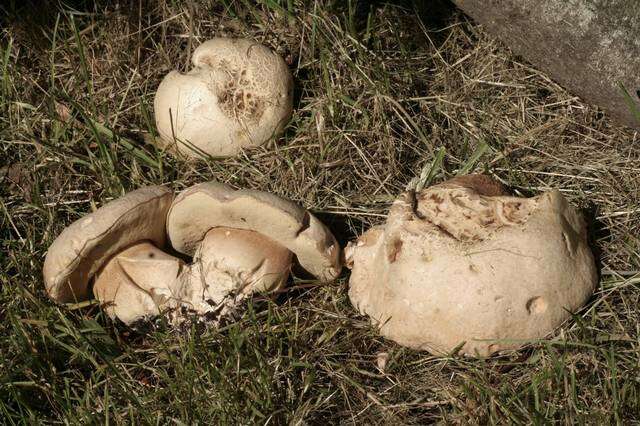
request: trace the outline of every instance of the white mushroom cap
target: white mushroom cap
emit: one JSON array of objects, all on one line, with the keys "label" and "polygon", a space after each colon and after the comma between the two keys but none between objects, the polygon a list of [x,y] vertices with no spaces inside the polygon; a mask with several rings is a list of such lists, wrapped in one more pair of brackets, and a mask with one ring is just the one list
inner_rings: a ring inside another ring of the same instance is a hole
[{"label": "white mushroom cap", "polygon": [[302,268],[322,281],[331,281],[339,275],[341,269],[340,248],[331,232],[312,214],[291,202],[269,193],[251,190],[235,190],[228,186],[217,182],[208,182],[191,187],[177,196],[169,211],[167,218],[167,234],[174,248],[181,253],[193,255],[206,233],[213,228],[222,227],[253,231],[262,235],[293,252]]},{"label": "white mushroom cap", "polygon": [[291,251],[258,233],[251,231],[220,227],[208,231],[195,254],[193,262],[182,274],[179,286],[175,291],[176,296],[185,305],[198,312],[207,312],[223,302],[225,298],[243,294],[248,295],[254,292],[271,291],[283,288],[289,275],[292,259]]},{"label": "white mushroom cap", "polygon": [[132,246],[119,253],[110,260],[106,264],[96,275],[93,287],[93,292],[95,296],[103,305],[110,318],[118,318],[125,323],[129,324],[143,318],[158,315],[167,302],[173,298],[172,289],[184,265],[183,261],[167,254],[147,241]]},{"label": "white mushroom cap", "polygon": [[149,241],[161,248],[165,242],[165,223],[167,212],[173,199],[173,193],[169,189],[158,186],[149,186],[131,192],[106,204],[94,212],[80,219],[69,226],[58,236],[49,249],[44,263],[43,272],[46,290],[51,298],[59,302],[69,302],[87,299],[89,294],[88,287],[91,277],[114,255],[133,244],[143,241]]},{"label": "white mushroom cap", "polygon": [[165,144],[170,145],[177,143],[176,148],[183,153],[193,156],[204,154],[219,157],[236,155],[243,147],[259,146],[281,133],[291,117],[293,97],[293,82],[291,74],[283,59],[266,47],[248,39],[215,38],[200,45],[193,53],[192,61],[195,68],[185,74],[174,71],[168,74],[158,88],[154,103],[157,128]]},{"label": "white mushroom cap", "polygon": [[505,196],[498,185],[487,186],[486,177],[471,177],[448,182],[420,191],[414,201],[408,192],[393,204],[385,225],[371,229],[345,250],[348,265],[352,267],[349,296],[360,312],[368,314],[380,328],[381,334],[403,345],[440,354],[449,352],[461,345],[461,354],[488,356],[500,350],[518,348],[531,339],[539,339],[549,334],[587,301],[597,282],[597,273],[592,253],[587,242],[586,227],[583,218],[557,190],[527,199]]}]

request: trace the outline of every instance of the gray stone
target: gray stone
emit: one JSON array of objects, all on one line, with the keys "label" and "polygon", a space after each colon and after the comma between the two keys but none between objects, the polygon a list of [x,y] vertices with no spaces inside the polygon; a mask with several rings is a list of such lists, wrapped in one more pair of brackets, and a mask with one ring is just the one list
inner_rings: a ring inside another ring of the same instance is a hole
[{"label": "gray stone", "polygon": [[619,85],[621,82],[626,87],[636,107],[640,111],[640,0],[452,0],[463,10],[479,23],[491,34],[499,38],[517,54],[523,57],[565,87],[588,102],[602,107],[611,117],[628,126],[640,128],[640,121],[635,116]]}]

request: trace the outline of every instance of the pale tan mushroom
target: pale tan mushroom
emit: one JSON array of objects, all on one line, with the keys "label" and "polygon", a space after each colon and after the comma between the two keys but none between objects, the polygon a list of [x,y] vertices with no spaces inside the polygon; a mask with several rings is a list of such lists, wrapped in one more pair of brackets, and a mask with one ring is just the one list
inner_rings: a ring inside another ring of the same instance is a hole
[{"label": "pale tan mushroom", "polygon": [[134,245],[119,253],[110,260],[106,264],[96,275],[93,286],[93,291],[96,298],[103,303],[106,312],[112,318],[118,318],[125,323],[129,324],[143,318],[158,315],[164,307],[174,307],[175,303],[174,290],[176,281],[184,265],[183,261],[167,254],[148,242],[142,242]]},{"label": "pale tan mushroom", "polygon": [[217,305],[229,296],[236,298],[258,292],[271,292],[285,286],[292,264],[292,252],[280,245],[256,232],[217,226],[206,233],[193,258],[193,263],[180,276],[179,284],[174,289],[175,296],[181,303],[197,312],[205,312]]},{"label": "pale tan mushroom", "polygon": [[295,204],[269,193],[249,190],[234,190],[229,186],[214,182],[207,182],[187,189],[176,197],[167,217],[167,233],[174,248],[178,251],[195,257],[193,264],[182,273],[180,288],[176,292],[179,298],[197,312],[205,312],[223,302],[225,298],[242,294],[247,295],[255,291],[271,291],[279,288],[285,284],[295,255],[299,264],[307,271],[322,281],[329,281],[337,277],[341,269],[340,249],[332,234],[317,218]]},{"label": "pale tan mushroom", "polygon": [[501,350],[518,348],[529,341],[545,337],[567,319],[588,300],[597,282],[597,273],[593,256],[587,242],[586,226],[582,215],[556,190],[531,198],[510,197],[494,180],[476,175],[452,180],[416,193],[406,192],[392,206],[385,224],[371,229],[345,249],[347,265],[352,268],[349,297],[359,311],[369,315],[383,335],[403,345],[440,354],[459,348],[461,353],[473,356],[486,356]]},{"label": "pale tan mushroom", "polygon": [[157,91],[154,103],[156,124],[164,145],[173,146],[183,153],[195,157],[203,155],[218,157],[234,156],[243,148],[261,145],[282,133],[292,114],[293,84],[291,73],[282,58],[263,45],[251,40],[227,38],[215,38],[200,45],[192,55],[193,69],[185,74],[174,71],[168,74],[161,83]]},{"label": "pale tan mushroom", "polygon": [[180,271],[183,262],[162,252],[159,248],[164,247],[166,239],[166,217],[173,198],[173,192],[165,187],[149,186],[131,192],[106,204],[94,212],[73,223],[62,232],[49,248],[44,264],[43,271],[46,291],[53,300],[63,303],[86,300],[89,296],[90,282],[95,278],[93,290],[97,299],[105,305],[108,315],[129,322],[158,312],[157,302],[160,294],[166,294]]}]

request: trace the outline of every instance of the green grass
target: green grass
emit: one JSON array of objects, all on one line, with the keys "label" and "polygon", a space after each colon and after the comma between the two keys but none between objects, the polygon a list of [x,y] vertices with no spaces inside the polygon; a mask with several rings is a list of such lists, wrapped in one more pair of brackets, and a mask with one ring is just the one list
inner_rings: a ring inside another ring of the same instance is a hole
[{"label": "green grass", "polygon": [[[637,133],[616,126],[594,108],[571,96],[444,3],[379,2],[315,0],[217,1],[165,1],[130,2],[115,8],[115,2],[56,2],[32,9],[9,2],[0,4],[0,415],[3,423],[206,424],[322,424],[527,423],[627,423],[640,420],[640,346],[638,336],[640,289],[640,147]],[[257,298],[222,329],[173,330],[161,321],[135,330],[109,320],[94,302],[68,307],[53,305],[44,292],[40,268],[49,245],[65,226],[111,199],[145,184],[166,184],[177,190],[210,179],[287,196],[318,214],[344,244],[383,219],[392,200],[410,184],[424,185],[470,172],[489,172],[523,195],[556,187],[587,213],[603,279],[590,303],[547,341],[533,342],[523,350],[486,360],[435,357],[403,348],[382,338],[355,312],[347,297],[348,270],[331,286],[294,279],[287,290],[272,299]],[[235,158],[194,163],[167,155],[153,146],[153,94],[162,77],[173,68],[186,69],[191,51],[203,40],[219,35],[252,37],[276,50],[289,62],[296,84],[295,113],[286,133],[275,145],[246,152]],[[375,367],[380,353],[390,356],[384,372]]]}]

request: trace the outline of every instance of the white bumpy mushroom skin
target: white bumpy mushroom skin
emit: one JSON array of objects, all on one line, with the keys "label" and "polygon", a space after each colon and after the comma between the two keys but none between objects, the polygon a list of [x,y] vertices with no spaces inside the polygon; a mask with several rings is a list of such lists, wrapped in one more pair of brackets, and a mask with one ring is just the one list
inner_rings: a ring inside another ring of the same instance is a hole
[{"label": "white bumpy mushroom skin", "polygon": [[165,228],[166,215],[173,199],[173,191],[159,186],[148,186],[128,193],[121,197],[106,204],[94,212],[78,220],[65,229],[50,246],[43,267],[43,273],[46,291],[53,300],[62,303],[86,300],[89,295],[89,283],[97,271],[113,256],[133,244],[143,241],[150,241],[158,247],[163,247],[166,239]]},{"label": "white bumpy mushroom skin", "polygon": [[256,232],[229,228],[221,227],[211,229],[205,236],[194,256],[193,262],[182,274],[175,295],[185,306],[198,313],[206,313],[214,310],[228,298],[251,294],[255,292],[270,292],[283,287],[289,275],[293,254],[287,249]]},{"label": "white bumpy mushroom skin", "polygon": [[586,226],[582,215],[572,207],[557,190],[527,199],[507,196],[500,186],[486,177],[476,175],[457,179],[428,188],[416,194],[406,193],[392,205],[385,225],[372,228],[345,249],[348,266],[352,267],[349,296],[359,311],[369,315],[380,328],[381,334],[403,345],[442,355],[460,347],[460,353],[472,356],[487,356],[502,350],[517,348],[531,340],[545,337],[585,303],[592,293],[597,282],[595,262],[587,241]]},{"label": "white bumpy mushroom skin", "polygon": [[100,301],[108,315],[112,318],[117,318],[127,324],[146,318],[160,314],[163,308],[174,303],[173,288],[184,265],[183,261],[167,254],[157,248],[149,242],[144,242],[132,246],[119,253],[106,263],[102,270],[96,274],[93,288],[94,296]]},{"label": "white bumpy mushroom skin", "polygon": [[250,40],[227,38],[215,38],[204,43],[195,50],[192,57],[193,69],[185,74],[174,71],[168,74],[161,83],[156,94],[154,105],[157,128],[165,145],[174,146],[182,153],[195,157],[206,155],[224,157],[236,155],[242,148],[261,145],[281,133],[292,115],[293,83],[291,73],[282,58],[268,48]]}]

